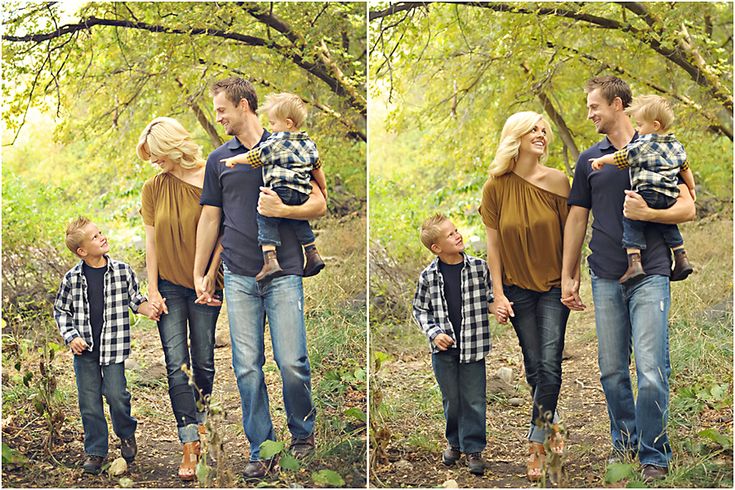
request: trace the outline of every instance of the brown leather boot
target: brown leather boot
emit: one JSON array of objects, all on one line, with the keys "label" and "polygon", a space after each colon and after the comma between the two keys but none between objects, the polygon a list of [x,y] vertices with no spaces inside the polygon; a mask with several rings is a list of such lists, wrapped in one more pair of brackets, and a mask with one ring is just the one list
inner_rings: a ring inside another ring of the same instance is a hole
[{"label": "brown leather boot", "polygon": [[643,278],[645,275],[641,262],[641,253],[630,253],[627,255],[628,261],[628,267],[625,273],[620,277],[619,282],[620,284],[627,285],[636,280]]},{"label": "brown leather boot", "polygon": [[282,269],[279,264],[277,259],[277,255],[275,250],[270,250],[263,253],[264,259],[264,263],[263,267],[259,273],[255,277],[256,281],[260,282],[276,273],[282,272]]},{"label": "brown leather boot", "polygon": [[674,266],[670,280],[673,281],[680,281],[685,279],[693,272],[693,268],[689,263],[686,251],[683,249],[674,250]]},{"label": "brown leather boot", "polygon": [[310,277],[316,275],[326,266],[319,254],[315,246],[313,246],[306,249],[305,248],[306,262],[304,270],[303,277]]}]

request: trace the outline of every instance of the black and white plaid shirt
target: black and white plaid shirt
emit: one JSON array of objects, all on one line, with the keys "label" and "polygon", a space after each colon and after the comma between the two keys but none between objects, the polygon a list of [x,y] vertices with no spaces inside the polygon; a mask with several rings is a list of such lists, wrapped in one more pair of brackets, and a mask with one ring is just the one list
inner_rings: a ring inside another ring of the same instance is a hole
[{"label": "black and white plaid shirt", "polygon": [[[478,361],[484,358],[491,350],[491,339],[488,306],[494,301],[489,273],[484,260],[464,254],[464,266],[461,273],[462,295],[462,320],[460,350],[460,363],[466,363]],[[449,335],[456,342],[449,348],[456,348],[457,341],[449,317],[447,304],[443,290],[443,277],[439,269],[439,259],[438,257],[421,272],[413,302],[413,314],[416,321],[429,340],[432,353],[442,352],[431,342],[440,332]]]},{"label": "black and white plaid shirt", "polygon": [[[130,266],[105,256],[107,260],[107,269],[104,276],[104,319],[99,349],[100,357],[100,365],[116,364],[124,361],[130,355],[130,324],[128,307],[137,313],[139,306],[148,299],[139,293],[136,276]],[[89,346],[89,350],[93,350],[93,338],[90,320],[90,311],[87,292],[87,283],[82,269],[83,261],[81,261],[66,273],[62,282],[54,304],[54,318],[67,345],[76,337],[81,337]]]}]

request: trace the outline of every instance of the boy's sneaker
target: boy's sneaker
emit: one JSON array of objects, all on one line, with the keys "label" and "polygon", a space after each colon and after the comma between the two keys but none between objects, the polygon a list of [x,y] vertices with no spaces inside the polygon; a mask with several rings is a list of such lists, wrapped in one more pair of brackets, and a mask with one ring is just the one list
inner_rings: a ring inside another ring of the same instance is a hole
[{"label": "boy's sneaker", "polygon": [[306,260],[305,269],[304,267],[303,277],[310,277],[316,275],[326,266],[319,254],[315,246],[305,249]]},{"label": "boy's sneaker", "polygon": [[680,281],[685,279],[693,272],[693,268],[689,263],[686,251],[683,249],[674,250],[674,267],[671,276],[670,281]]},{"label": "boy's sneaker", "polygon": [[121,439],[121,454],[127,463],[132,463],[135,458],[137,454],[137,445],[135,435],[134,435],[127,439]]},{"label": "boy's sneaker", "polygon": [[83,463],[83,469],[84,473],[89,473],[95,475],[100,474],[103,463],[105,458],[101,456],[91,455],[86,455],[85,459]]},{"label": "boy's sneaker", "polygon": [[274,274],[281,272],[283,271],[279,264],[277,259],[277,255],[275,250],[271,251],[267,251],[263,253],[264,259],[264,263],[263,267],[259,273],[255,276],[255,280],[259,282],[269,278]]},{"label": "boy's sneaker", "polygon": [[484,475],[485,467],[485,462],[480,452],[476,453],[470,453],[466,455],[468,465],[470,473],[481,476]]},{"label": "boy's sneaker", "polygon": [[459,449],[455,447],[449,446],[442,453],[442,460],[443,464],[449,466],[454,465],[458,461],[461,456],[461,453]]}]

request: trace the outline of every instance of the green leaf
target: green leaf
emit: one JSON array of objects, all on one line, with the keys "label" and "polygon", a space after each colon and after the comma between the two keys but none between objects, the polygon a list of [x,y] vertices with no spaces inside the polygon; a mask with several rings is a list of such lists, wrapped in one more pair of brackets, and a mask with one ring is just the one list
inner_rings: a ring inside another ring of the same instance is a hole
[{"label": "green leaf", "polygon": [[312,479],[315,485],[323,486],[340,487],[345,485],[343,478],[336,472],[332,470],[325,469],[312,473]]},{"label": "green leaf", "polygon": [[132,488],[134,483],[132,479],[127,477],[119,478],[118,482],[121,488]]},{"label": "green leaf", "polygon": [[634,475],[635,469],[632,464],[624,463],[615,463],[607,466],[605,477],[605,483],[615,483],[626,478],[629,478]]},{"label": "green leaf", "polygon": [[269,488],[273,485],[270,482],[266,481],[261,481],[254,487],[257,488]]},{"label": "green leaf", "polygon": [[295,471],[299,469],[301,465],[300,461],[291,455],[287,453],[282,456],[280,460],[280,467],[287,471]]},{"label": "green leaf", "polygon": [[353,417],[361,422],[365,423],[366,421],[366,414],[361,410],[355,407],[353,407],[344,411],[344,415],[348,416],[349,417]]},{"label": "green leaf", "polygon": [[384,362],[389,362],[392,358],[389,354],[379,351],[374,351],[372,355],[374,362],[376,372],[380,370],[380,368]]},{"label": "green leaf", "polygon": [[31,371],[27,371],[23,377],[23,383],[27,388],[29,385],[29,384],[33,377],[33,373]]},{"label": "green leaf", "polygon": [[357,380],[364,381],[366,380],[366,372],[363,368],[359,368],[354,372],[354,376]]},{"label": "green leaf", "polygon": [[632,479],[627,482],[626,487],[627,488],[648,488],[648,487],[643,481],[636,479]]},{"label": "green leaf", "polygon": [[2,464],[24,464],[27,462],[27,458],[21,453],[11,448],[3,442],[2,445]]},{"label": "green leaf", "polygon": [[733,445],[732,438],[722,434],[715,429],[710,428],[699,432],[698,435],[714,442],[719,445],[725,449],[732,449]]},{"label": "green leaf", "polygon": [[260,446],[260,457],[264,459],[269,459],[278,454],[284,449],[284,442],[279,441],[265,440]]},{"label": "green leaf", "polygon": [[203,456],[205,457],[201,457],[198,462],[195,469],[197,480],[201,486],[210,486],[208,481],[209,477],[210,469],[206,461],[206,455]]}]

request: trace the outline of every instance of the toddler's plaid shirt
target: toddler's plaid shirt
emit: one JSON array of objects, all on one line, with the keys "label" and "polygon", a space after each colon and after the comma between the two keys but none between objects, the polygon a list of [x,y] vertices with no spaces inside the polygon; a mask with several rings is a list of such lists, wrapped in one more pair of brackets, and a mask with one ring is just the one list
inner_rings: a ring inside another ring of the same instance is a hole
[{"label": "toddler's plaid shirt", "polygon": [[266,187],[287,187],[304,194],[309,195],[312,189],[310,182],[311,178],[311,171],[320,167],[321,163],[316,145],[308,136],[306,132],[277,132],[272,134],[259,146],[249,151],[246,155],[246,163],[254,168],[263,167],[263,180]]},{"label": "toddler's plaid shirt", "polygon": [[[490,333],[488,305],[494,301],[488,269],[484,260],[464,254],[464,266],[461,273],[462,297],[462,321],[460,351],[460,363],[468,363],[483,359],[491,351],[491,337]],[[413,302],[413,315],[419,326],[429,339],[432,353],[442,352],[431,342],[440,332],[449,335],[455,342],[451,348],[456,348],[456,337],[450,321],[444,291],[443,277],[439,269],[439,258],[437,257],[421,272]]]},{"label": "toddler's plaid shirt", "polygon": [[631,180],[631,186],[633,190],[651,190],[676,199],[679,193],[677,176],[679,172],[689,168],[686,153],[683,147],[673,134],[660,135],[654,133],[640,136],[636,141],[632,142],[624,148],[614,153],[614,162],[619,169],[630,168]]},{"label": "toddler's plaid shirt", "polygon": [[[106,256],[107,262],[107,269],[104,276],[104,307],[103,326],[99,348],[100,356],[100,365],[116,364],[124,361],[130,355],[130,324],[128,307],[137,313],[139,306],[148,299],[139,293],[137,280],[133,271],[126,263],[113,260]],[[81,336],[89,346],[90,352],[94,346],[93,341],[87,292],[87,285],[82,266],[84,261],[80,261],[77,265],[66,273],[62,282],[54,304],[54,317],[66,344]]]}]

